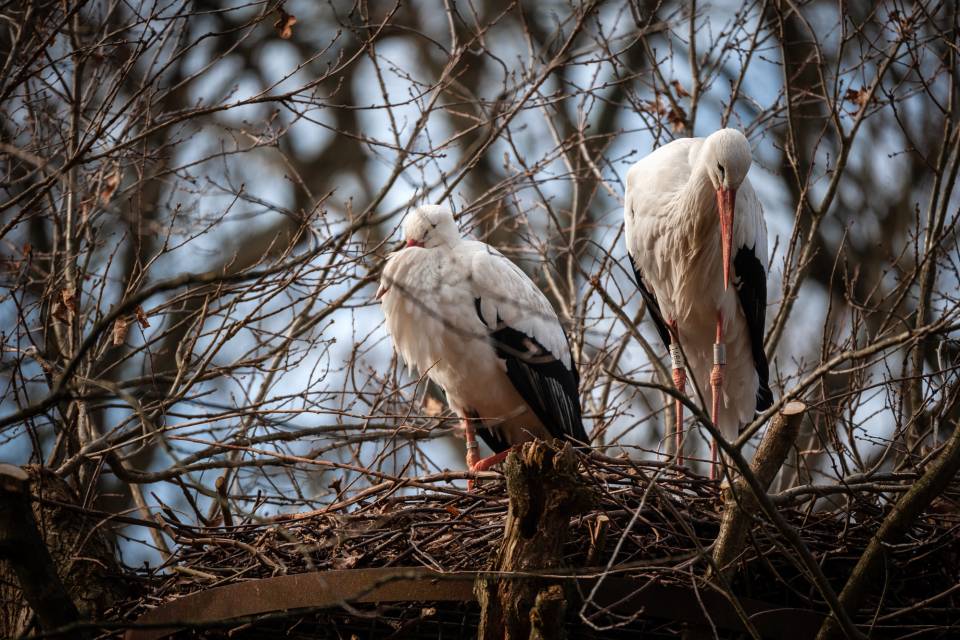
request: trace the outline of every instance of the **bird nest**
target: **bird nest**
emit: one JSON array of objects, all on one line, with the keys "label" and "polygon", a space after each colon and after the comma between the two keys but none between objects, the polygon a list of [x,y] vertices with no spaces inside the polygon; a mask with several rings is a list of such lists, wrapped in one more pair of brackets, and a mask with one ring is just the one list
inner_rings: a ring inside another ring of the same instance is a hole
[{"label": "bird nest", "polygon": [[[786,637],[805,625],[814,630],[828,609],[781,530],[758,514],[729,584],[707,579],[711,546],[718,534],[724,510],[719,483],[658,464],[578,454],[581,473],[594,496],[591,508],[571,520],[559,574],[580,576],[577,601],[567,608],[570,635],[613,637],[642,630],[649,637],[670,637],[686,626],[702,627],[720,637],[735,635],[735,626],[716,623],[732,600],[749,612],[759,606],[779,611],[774,628],[785,628]],[[190,601],[183,596],[239,584],[257,584],[257,599],[270,591],[268,579],[301,574],[342,576],[365,569],[395,569],[399,580],[412,567],[444,576],[472,576],[487,569],[502,540],[509,506],[505,484],[501,478],[486,481],[472,494],[440,482],[434,489],[409,490],[402,482],[380,485],[377,490],[319,511],[239,524],[229,528],[195,528],[171,518],[166,522],[179,547],[164,570],[143,575],[145,594],[122,605],[123,618],[134,621],[150,609]],[[942,504],[917,521],[906,542],[889,550],[884,582],[854,618],[882,638],[941,633],[960,618],[960,592],[955,585],[960,571],[960,543],[957,511]],[[473,635],[479,606],[468,596],[439,598],[412,589],[409,602],[343,603],[336,607],[302,608],[225,622],[213,620],[194,628],[193,634],[219,633],[226,627],[242,637],[390,637],[444,637],[444,632]],[[781,507],[781,514],[798,533],[838,592],[890,508],[890,494],[866,488],[848,492],[834,509],[811,503]],[[242,614],[243,587],[231,592]],[[171,619],[188,619],[186,607]],[[617,608],[609,602],[632,602],[637,604]],[[216,627],[219,631],[197,631],[201,626]]]}]

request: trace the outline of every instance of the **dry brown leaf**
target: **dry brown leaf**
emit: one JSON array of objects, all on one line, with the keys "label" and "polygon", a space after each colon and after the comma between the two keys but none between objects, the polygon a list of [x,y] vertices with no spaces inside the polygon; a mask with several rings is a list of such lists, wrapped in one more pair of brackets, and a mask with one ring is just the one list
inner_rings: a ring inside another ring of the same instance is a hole
[{"label": "dry brown leaf", "polygon": [[142,306],[138,305],[135,310],[136,318],[141,327],[141,328],[145,329],[151,326],[143,309]]},{"label": "dry brown leaf", "polygon": [[676,108],[671,108],[667,115],[667,119],[671,126],[673,132],[678,133],[683,132],[686,127],[686,115],[684,111],[678,107]]},{"label": "dry brown leaf", "polygon": [[337,570],[350,569],[354,568],[357,564],[361,556],[355,553],[351,553],[344,556],[337,556],[332,559],[332,567]]},{"label": "dry brown leaf", "polygon": [[684,98],[685,97],[689,97],[690,94],[685,90],[678,80],[674,79],[671,83],[678,97]]},{"label": "dry brown leaf", "polygon": [[686,126],[686,114],[683,109],[679,107],[665,106],[658,95],[655,101],[646,101],[645,105],[648,113],[661,117],[665,116],[673,131],[678,132],[684,131]]},{"label": "dry brown leaf", "polygon": [[75,314],[77,310],[77,298],[75,290],[72,288],[65,288],[61,290],[61,299],[66,310],[69,314],[71,316]]},{"label": "dry brown leaf", "polygon": [[128,331],[130,323],[130,318],[122,316],[116,319],[113,326],[112,341],[114,346],[118,346],[124,344]]},{"label": "dry brown leaf", "polygon": [[292,28],[297,22],[297,18],[294,16],[286,12],[282,6],[277,8],[279,19],[273,24],[280,38],[284,39],[288,39],[292,37]]},{"label": "dry brown leaf", "polygon": [[454,517],[458,517],[461,515],[461,511],[453,505],[445,505],[444,509]]},{"label": "dry brown leaf", "polygon": [[434,397],[428,395],[425,400],[423,407],[423,410],[426,416],[436,417],[442,414],[444,409],[443,403]]},{"label": "dry brown leaf", "polygon": [[666,110],[663,106],[662,101],[658,95],[655,101],[646,101],[645,105],[647,112],[653,115],[661,116],[666,114]]},{"label": "dry brown leaf", "polygon": [[116,167],[105,179],[100,194],[101,205],[107,205],[119,186],[121,178],[120,167]]},{"label": "dry brown leaf", "polygon": [[23,245],[22,253],[23,252],[24,257],[28,258],[31,256],[32,250],[32,244],[28,242]]},{"label": "dry brown leaf", "polygon": [[339,495],[342,489],[342,477],[340,477],[331,482],[328,488],[332,490]]},{"label": "dry brown leaf", "polygon": [[867,103],[869,96],[869,91],[866,87],[862,87],[858,90],[851,88],[847,89],[844,98],[845,101],[852,102],[862,108]]}]

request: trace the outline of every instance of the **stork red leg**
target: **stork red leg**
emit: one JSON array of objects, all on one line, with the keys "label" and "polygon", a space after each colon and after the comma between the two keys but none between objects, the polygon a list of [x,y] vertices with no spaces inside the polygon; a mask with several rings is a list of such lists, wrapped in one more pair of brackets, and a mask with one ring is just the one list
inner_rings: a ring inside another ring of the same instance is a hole
[{"label": "stork red leg", "polygon": [[[686,375],[685,363],[682,351],[679,344],[679,334],[676,321],[672,321],[670,325],[672,341],[670,349],[673,382],[679,393],[685,394]],[[682,466],[684,461],[683,448],[684,441],[683,422],[683,402],[679,399],[675,399],[675,424],[676,462],[678,466]]]},{"label": "stork red leg", "polygon": [[510,452],[510,448],[506,450],[479,460],[471,468],[472,471],[484,471],[501,462],[506,459],[506,458]]},{"label": "stork red leg", "polygon": [[[461,418],[461,422],[464,429],[466,442],[466,462],[468,469],[472,472],[484,471],[504,460],[509,453],[510,449],[481,459],[478,452],[478,446],[474,423],[477,418]],[[474,479],[468,479],[468,490],[473,490],[474,486]]]},{"label": "stork red leg", "polygon": [[[722,391],[726,361],[725,346],[723,340],[722,315],[718,310],[717,314],[716,339],[713,350],[714,356],[714,362],[710,378],[712,393],[712,411],[711,415],[715,428],[719,431],[720,427],[719,420],[720,400]],[[713,480],[717,478],[718,448],[715,438],[711,446],[711,463],[710,478]]]},{"label": "stork red leg", "polygon": [[475,428],[473,424],[473,420],[464,417],[460,420],[465,433],[466,445],[466,463],[469,469],[480,461],[478,451],[478,443],[476,439]]},{"label": "stork red leg", "polygon": [[[461,423],[465,433],[466,447],[466,464],[469,470],[474,470],[474,467],[481,461],[478,453],[478,443],[476,439],[475,428],[473,424],[473,420],[462,416]],[[468,478],[468,490],[473,490],[473,480]]]}]

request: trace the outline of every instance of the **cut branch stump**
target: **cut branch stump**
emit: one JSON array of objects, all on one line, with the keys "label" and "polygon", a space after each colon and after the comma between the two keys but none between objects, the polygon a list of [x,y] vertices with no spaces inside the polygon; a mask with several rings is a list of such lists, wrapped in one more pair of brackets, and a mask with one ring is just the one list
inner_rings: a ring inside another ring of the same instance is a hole
[{"label": "cut branch stump", "polygon": [[[748,483],[743,477],[734,482],[732,489],[726,492],[724,514],[719,534],[714,546],[713,558],[724,579],[729,580],[736,572],[736,560],[744,550],[753,515],[760,512],[761,508]],[[761,487],[766,491],[781,468],[791,448],[796,440],[806,407],[804,403],[795,401],[789,403],[774,417],[757,450],[750,468]]]},{"label": "cut branch stump", "polygon": [[482,609],[478,637],[482,640],[555,640],[562,637],[566,599],[560,581],[537,576],[562,565],[563,547],[570,529],[570,519],[591,507],[594,496],[578,473],[576,456],[568,443],[550,445],[540,440],[526,443],[518,450],[511,452],[504,465],[509,503],[503,541],[491,560],[489,571],[508,575],[480,576],[475,585],[475,593]]}]

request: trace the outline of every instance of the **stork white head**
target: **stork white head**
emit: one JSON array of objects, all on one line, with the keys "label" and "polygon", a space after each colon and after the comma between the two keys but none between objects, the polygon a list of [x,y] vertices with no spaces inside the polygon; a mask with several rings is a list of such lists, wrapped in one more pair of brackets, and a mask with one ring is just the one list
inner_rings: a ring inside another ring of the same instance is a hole
[{"label": "stork white head", "polygon": [[752,162],[750,146],[745,136],[738,130],[727,128],[718,131],[706,138],[700,156],[701,161],[716,192],[717,205],[721,229],[724,282],[725,289],[729,287],[733,228],[737,190],[745,179]]},{"label": "stork white head", "polygon": [[424,205],[413,209],[409,212],[402,223],[403,232],[407,247],[414,246],[428,248],[443,246],[451,246],[460,240],[460,234],[451,212],[447,207],[440,205]]}]

